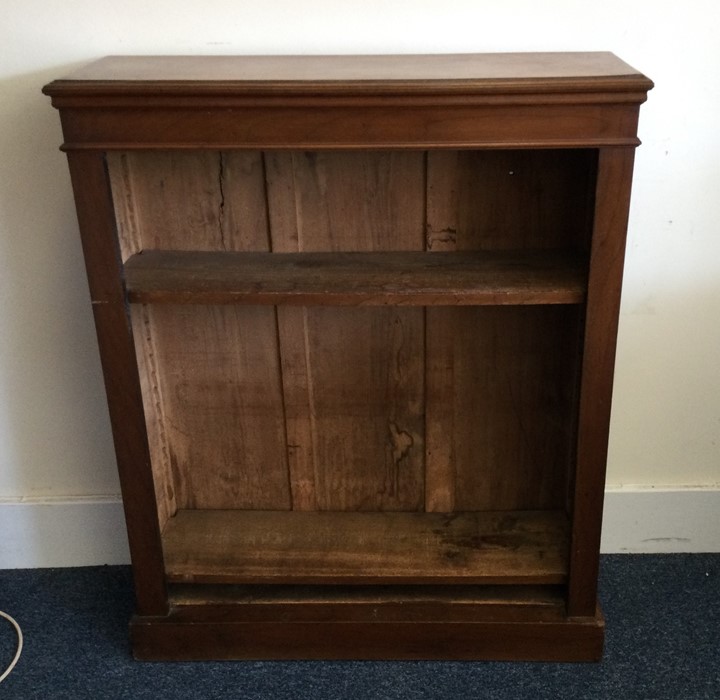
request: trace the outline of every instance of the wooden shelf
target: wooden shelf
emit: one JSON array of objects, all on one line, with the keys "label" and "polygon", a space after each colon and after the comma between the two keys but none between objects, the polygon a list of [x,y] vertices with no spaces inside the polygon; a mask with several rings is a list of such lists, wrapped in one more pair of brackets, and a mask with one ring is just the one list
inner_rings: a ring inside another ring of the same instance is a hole
[{"label": "wooden shelf", "polygon": [[314,253],[202,252],[147,250],[129,258],[125,265],[125,279],[129,302],[137,303],[218,304],[365,305],[477,305],[578,304],[585,300],[586,277],[580,257],[567,252],[547,251]]},{"label": "wooden shelf", "polygon": [[384,513],[197,510],[180,510],[167,524],[162,535],[167,580],[174,582],[258,584],[431,584],[561,584],[567,579],[568,524],[565,514],[559,511],[517,511],[460,513],[452,514],[405,512]]}]

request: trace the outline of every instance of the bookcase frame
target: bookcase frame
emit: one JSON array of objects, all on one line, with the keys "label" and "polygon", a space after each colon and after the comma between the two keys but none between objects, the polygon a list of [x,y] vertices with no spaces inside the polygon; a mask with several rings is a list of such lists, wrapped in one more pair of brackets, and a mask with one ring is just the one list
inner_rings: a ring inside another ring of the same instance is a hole
[{"label": "bookcase frame", "polygon": [[60,112],[86,263],[123,496],[135,583],[136,613],[130,626],[134,652],[141,659],[309,658],[410,658],[589,660],[601,657],[605,625],[597,603],[599,546],[617,325],[638,113],[653,83],[610,53],[331,57],[108,57],[43,88]]}]

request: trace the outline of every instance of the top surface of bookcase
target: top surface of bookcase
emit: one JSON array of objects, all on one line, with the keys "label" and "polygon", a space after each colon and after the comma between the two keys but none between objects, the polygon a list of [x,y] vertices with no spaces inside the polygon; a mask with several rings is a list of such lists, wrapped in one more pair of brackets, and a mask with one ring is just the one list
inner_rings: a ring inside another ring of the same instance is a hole
[{"label": "top surface of bookcase", "polygon": [[64,150],[201,149],[302,149],[565,148],[637,145],[637,112],[653,82],[611,53],[583,53],[529,53],[383,56],[120,56],[103,58],[43,88],[62,113]]},{"label": "top surface of bookcase", "polygon": [[46,92],[52,95],[111,92],[132,93],[215,91],[238,94],[271,92],[277,90],[321,94],[385,91],[410,94],[458,92],[484,94],[512,92],[551,93],[555,92],[646,91],[652,87],[652,81],[609,52],[586,52],[582,53],[513,53],[434,55],[296,56],[108,56],[88,65],[48,86]]}]

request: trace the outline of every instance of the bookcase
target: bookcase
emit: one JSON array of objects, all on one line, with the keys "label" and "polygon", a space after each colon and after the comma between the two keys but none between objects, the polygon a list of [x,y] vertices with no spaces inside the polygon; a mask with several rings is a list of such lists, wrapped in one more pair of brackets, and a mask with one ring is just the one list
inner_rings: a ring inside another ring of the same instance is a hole
[{"label": "bookcase", "polygon": [[598,559],[616,333],[638,111],[653,83],[610,53],[288,57],[107,57],[43,88],[60,112],[76,202],[123,494],[137,599],[130,631],[135,655],[142,659],[320,658],[597,659],[602,654],[604,623],[597,601]]}]

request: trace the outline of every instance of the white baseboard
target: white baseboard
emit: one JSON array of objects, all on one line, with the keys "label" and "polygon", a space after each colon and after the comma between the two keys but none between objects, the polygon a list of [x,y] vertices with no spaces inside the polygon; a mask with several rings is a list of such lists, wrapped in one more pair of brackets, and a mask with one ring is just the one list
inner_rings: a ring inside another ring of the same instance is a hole
[{"label": "white baseboard", "polygon": [[[130,563],[122,506],[118,497],[103,498],[47,499],[12,501],[0,501],[0,568],[27,568],[64,567]],[[602,548],[603,553],[631,553],[720,552],[720,488],[666,488],[610,487],[606,493]]]},{"label": "white baseboard", "polygon": [[720,552],[720,490],[717,486],[699,487],[610,487],[606,490],[601,548],[602,553],[681,553]]},{"label": "white baseboard", "polygon": [[84,566],[110,564],[126,564],[130,562],[123,510],[120,499],[116,497],[94,498],[36,499],[16,501],[0,500],[0,568],[32,568]]}]

